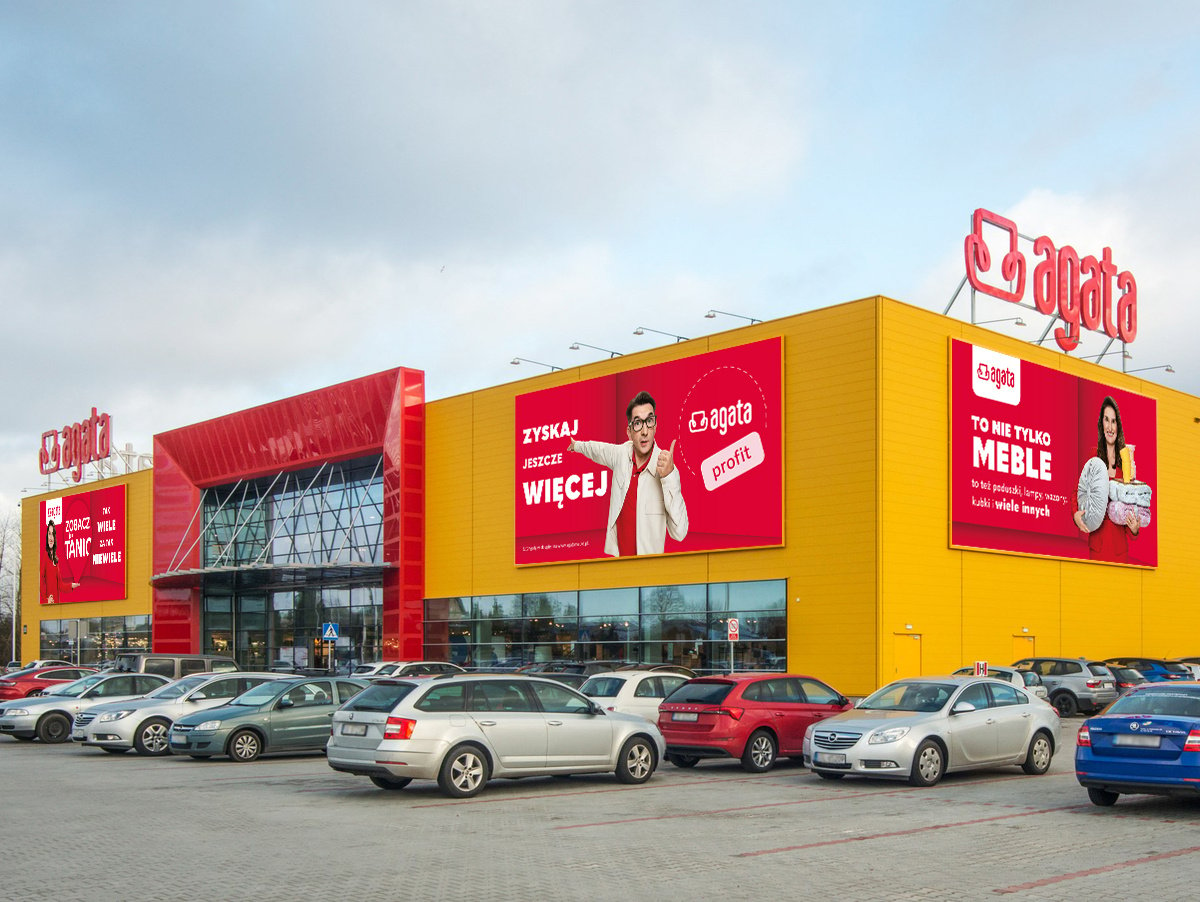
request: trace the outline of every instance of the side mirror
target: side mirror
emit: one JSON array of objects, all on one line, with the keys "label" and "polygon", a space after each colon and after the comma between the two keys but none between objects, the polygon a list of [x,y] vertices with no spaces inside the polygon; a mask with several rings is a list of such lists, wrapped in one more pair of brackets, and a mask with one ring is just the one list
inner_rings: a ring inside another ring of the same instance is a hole
[{"label": "side mirror", "polygon": [[595,702],[590,702],[590,713],[593,715],[604,715],[605,711],[603,707]]},{"label": "side mirror", "polygon": [[207,696],[202,692],[198,691],[191,695],[188,699],[190,701],[199,701],[206,700]]},{"label": "side mirror", "polygon": [[953,706],[951,713],[953,715],[970,712],[978,709],[972,703],[964,701],[960,701]]},{"label": "side mirror", "polygon": [[290,697],[284,696],[279,701],[277,707],[282,708],[288,708],[293,707],[295,703],[293,701]]}]

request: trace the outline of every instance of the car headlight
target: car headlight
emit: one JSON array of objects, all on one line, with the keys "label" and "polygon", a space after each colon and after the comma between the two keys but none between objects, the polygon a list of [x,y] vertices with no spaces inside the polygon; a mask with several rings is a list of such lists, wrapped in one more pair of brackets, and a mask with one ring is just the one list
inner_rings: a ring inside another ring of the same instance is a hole
[{"label": "car headlight", "polygon": [[133,713],[133,710],[121,710],[119,711],[107,712],[99,716],[98,722],[110,722],[122,719]]},{"label": "car headlight", "polygon": [[910,727],[895,727],[877,731],[871,735],[868,741],[869,744],[878,744],[889,743],[897,741],[904,737],[909,731]]},{"label": "car headlight", "polygon": [[29,716],[29,710],[22,708],[11,708],[0,711],[0,715],[7,716]]},{"label": "car headlight", "polygon": [[214,731],[219,729],[223,723],[218,720],[210,720],[201,723],[194,728],[195,731],[200,732]]}]

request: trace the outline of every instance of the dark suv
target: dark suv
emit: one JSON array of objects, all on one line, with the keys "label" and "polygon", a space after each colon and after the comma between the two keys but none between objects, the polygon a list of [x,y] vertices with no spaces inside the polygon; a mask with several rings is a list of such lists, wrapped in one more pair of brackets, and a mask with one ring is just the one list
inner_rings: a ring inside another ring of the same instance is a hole
[{"label": "dark suv", "polygon": [[1020,660],[1011,665],[1018,669],[1036,672],[1041,678],[1047,690],[1050,704],[1057,709],[1061,717],[1069,717],[1081,712],[1090,713],[1106,706],[1118,697],[1114,677],[1105,662],[1089,660],[1085,658],[1035,657]]},{"label": "dark suv", "polygon": [[1105,660],[1106,664],[1138,670],[1149,682],[1161,682],[1193,679],[1190,668],[1179,662],[1155,658],[1133,657],[1113,657]]}]

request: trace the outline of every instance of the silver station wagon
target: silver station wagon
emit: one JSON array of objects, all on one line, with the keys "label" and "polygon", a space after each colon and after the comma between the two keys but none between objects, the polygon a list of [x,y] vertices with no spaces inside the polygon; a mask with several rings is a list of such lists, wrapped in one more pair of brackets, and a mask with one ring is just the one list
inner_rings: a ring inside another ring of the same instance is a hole
[{"label": "silver station wagon", "polygon": [[610,711],[562,683],[533,676],[494,674],[446,674],[438,676],[379,680],[334,713],[326,751],[328,764],[336,770],[369,777],[377,787],[400,790],[414,779],[436,780],[444,794],[459,798],[477,795],[489,779],[613,772],[621,783],[641,784],[651,778],[666,748],[658,728],[643,718]]}]

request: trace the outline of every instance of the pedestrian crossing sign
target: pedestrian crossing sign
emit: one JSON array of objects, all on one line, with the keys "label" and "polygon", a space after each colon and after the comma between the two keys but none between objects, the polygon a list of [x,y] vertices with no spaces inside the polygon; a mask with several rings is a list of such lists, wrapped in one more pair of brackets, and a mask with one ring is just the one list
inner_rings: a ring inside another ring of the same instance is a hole
[{"label": "pedestrian crossing sign", "polygon": [[330,622],[322,625],[322,641],[336,641],[339,637],[339,628],[337,623]]}]

